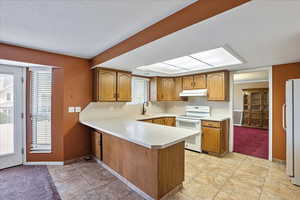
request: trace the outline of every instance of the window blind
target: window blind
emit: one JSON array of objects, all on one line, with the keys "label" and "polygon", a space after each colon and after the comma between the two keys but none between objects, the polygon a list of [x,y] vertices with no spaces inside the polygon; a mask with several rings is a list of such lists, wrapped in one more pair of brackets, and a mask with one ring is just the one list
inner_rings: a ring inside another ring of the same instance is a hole
[{"label": "window blind", "polygon": [[51,105],[52,83],[52,70],[47,71],[43,70],[31,70],[31,106],[32,136],[32,142],[31,151],[51,151]]},{"label": "window blind", "polygon": [[134,77],[132,79],[132,104],[138,104],[143,103],[148,101],[149,89],[149,80],[144,78]]}]

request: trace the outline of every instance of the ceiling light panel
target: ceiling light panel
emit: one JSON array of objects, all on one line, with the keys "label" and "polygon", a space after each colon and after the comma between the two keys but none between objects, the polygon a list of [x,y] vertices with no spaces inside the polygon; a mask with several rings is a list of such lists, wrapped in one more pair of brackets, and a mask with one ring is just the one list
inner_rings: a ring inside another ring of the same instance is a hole
[{"label": "ceiling light panel", "polygon": [[139,67],[136,69],[147,71],[151,71],[163,73],[170,74],[174,74],[179,73],[186,72],[186,70],[178,68],[178,67],[173,66],[163,63],[157,63],[155,64],[154,64],[146,66]]},{"label": "ceiling light panel", "polygon": [[183,56],[185,57],[182,57],[166,61],[164,63],[177,67],[182,68],[188,70],[197,70],[210,68],[210,65],[204,64],[206,63],[201,62],[198,60],[188,56]]},{"label": "ceiling light panel", "polygon": [[223,47],[219,47],[221,48],[218,48],[206,51],[201,52],[194,54],[191,55],[191,57],[193,57],[204,62],[214,66],[215,67],[227,66],[232,65],[242,64],[242,61],[241,61],[235,57],[225,49]]}]

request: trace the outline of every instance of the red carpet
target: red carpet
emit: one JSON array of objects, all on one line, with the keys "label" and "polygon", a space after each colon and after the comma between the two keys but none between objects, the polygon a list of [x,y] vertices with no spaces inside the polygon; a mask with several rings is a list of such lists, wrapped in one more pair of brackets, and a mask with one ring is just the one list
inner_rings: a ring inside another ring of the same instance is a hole
[{"label": "red carpet", "polygon": [[242,127],[238,126],[234,126],[234,152],[236,152],[244,154],[261,158],[268,159],[268,130],[259,129]]}]

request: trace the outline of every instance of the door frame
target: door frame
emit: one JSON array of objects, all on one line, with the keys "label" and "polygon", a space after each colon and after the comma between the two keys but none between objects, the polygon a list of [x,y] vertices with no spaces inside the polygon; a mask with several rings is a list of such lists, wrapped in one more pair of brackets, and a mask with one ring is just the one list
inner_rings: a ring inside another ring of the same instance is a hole
[{"label": "door frame", "polygon": [[[20,150],[21,156],[21,162],[16,165],[23,164],[26,158],[25,153],[25,144],[27,143],[23,142],[26,140],[25,125],[25,118],[26,120],[25,113],[26,113],[25,110],[26,109],[25,105],[25,99],[26,91],[24,75],[26,71],[24,67],[11,65],[1,64],[0,63],[0,67],[9,68],[13,69],[11,70],[15,69],[16,71],[12,73],[11,74],[19,73],[19,72],[15,72],[18,70],[16,69],[20,70],[20,76],[20,80],[14,80],[14,88],[16,83],[20,83],[18,90],[19,94],[14,97],[14,101],[18,98],[19,102],[14,102],[14,106],[14,108],[18,107],[17,108],[20,113],[16,113],[19,114],[20,114],[18,118],[14,117],[14,120],[21,120],[21,121],[17,128],[17,131],[20,131],[21,134],[19,144],[20,146],[18,150]],[[14,109],[14,114],[16,114],[15,111]]]},{"label": "door frame", "polygon": [[272,153],[273,146],[272,141],[272,137],[273,133],[272,128],[272,101],[273,103],[272,96],[272,92],[273,88],[272,81],[272,66],[268,66],[268,67],[255,68],[251,69],[247,69],[243,70],[235,71],[230,72],[230,103],[229,101],[230,116],[231,120],[230,121],[230,130],[229,147],[229,151],[232,152],[233,152],[234,135],[233,126],[233,99],[234,95],[233,93],[234,87],[233,78],[233,74],[238,73],[247,72],[264,71],[268,71],[268,75],[269,93],[269,122],[268,137],[269,135],[268,143],[269,147],[268,151],[268,160],[272,161],[273,160]]}]

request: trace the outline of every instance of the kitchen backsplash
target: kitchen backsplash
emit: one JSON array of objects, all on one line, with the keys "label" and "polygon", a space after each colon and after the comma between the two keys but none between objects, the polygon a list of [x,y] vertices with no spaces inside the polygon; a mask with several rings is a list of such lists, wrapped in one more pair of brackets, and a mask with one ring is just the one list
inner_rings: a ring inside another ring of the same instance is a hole
[{"label": "kitchen backsplash", "polygon": [[201,106],[210,106],[211,110],[211,114],[212,116],[217,115],[230,115],[229,102],[219,101],[221,102],[215,101],[207,101],[207,97],[188,97],[188,101],[184,102],[179,101],[177,102],[170,102],[166,103],[166,112],[169,113],[180,114],[184,114],[185,112],[185,107],[186,105]]},{"label": "kitchen backsplash", "polygon": [[[96,119],[106,118],[110,118],[122,116],[136,115],[140,115],[142,111],[142,105],[140,104],[133,104],[122,102],[91,102],[82,112],[79,117],[84,117],[86,120],[87,118],[91,119],[98,118]],[[152,114],[165,113],[166,111],[166,103],[164,102],[152,102],[154,103],[149,103],[149,105],[147,109],[147,114]]]},{"label": "kitchen backsplash", "polygon": [[[206,106],[210,106],[211,110],[211,115],[214,116],[221,115],[230,116],[229,102],[222,102],[224,101],[219,102],[207,101],[207,97],[189,97],[188,101],[184,102],[180,101],[168,102],[150,102],[147,110],[147,114],[151,115],[152,114],[167,113],[180,115],[185,113],[185,106],[187,105]],[[91,119],[112,118],[122,116],[140,115],[142,110],[142,104],[133,104],[122,102],[91,102],[82,112],[80,115],[80,118],[84,117],[86,119]]]}]

